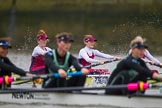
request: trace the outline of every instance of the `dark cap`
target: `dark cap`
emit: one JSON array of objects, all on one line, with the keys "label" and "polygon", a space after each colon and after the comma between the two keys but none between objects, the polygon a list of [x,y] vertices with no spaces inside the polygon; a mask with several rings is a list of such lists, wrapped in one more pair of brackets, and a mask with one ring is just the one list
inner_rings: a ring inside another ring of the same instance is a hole
[{"label": "dark cap", "polygon": [[0,40],[0,47],[4,47],[11,48],[11,46],[8,41],[4,40]]},{"label": "dark cap", "polygon": [[71,35],[63,34],[61,35],[57,38],[57,42],[58,41],[70,42],[74,42],[73,37],[72,39]]},{"label": "dark cap", "polygon": [[131,47],[132,48],[146,48],[147,50],[148,46],[141,42],[136,42],[138,43],[134,43]]}]

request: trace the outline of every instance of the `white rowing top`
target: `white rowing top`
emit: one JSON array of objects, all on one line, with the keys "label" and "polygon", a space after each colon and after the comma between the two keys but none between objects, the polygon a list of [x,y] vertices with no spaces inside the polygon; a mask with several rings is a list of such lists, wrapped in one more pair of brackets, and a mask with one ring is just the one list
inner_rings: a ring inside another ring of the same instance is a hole
[{"label": "white rowing top", "polygon": [[88,57],[91,56],[94,54],[94,56],[100,57],[108,59],[114,59],[115,57],[108,54],[105,54],[97,50],[86,47],[82,48],[79,52],[79,59],[83,59],[82,58],[86,60],[87,62],[94,63],[98,63],[98,60],[90,58]]},{"label": "white rowing top", "polygon": [[[145,58],[142,60],[147,61],[145,60],[144,59],[147,59],[154,62],[154,63],[158,65],[159,63],[160,65],[160,61],[151,55],[151,53],[146,49],[144,53],[144,57]],[[132,50],[130,48],[129,53],[130,55],[132,51]]]},{"label": "white rowing top", "polygon": [[45,53],[46,53],[52,50],[53,49],[48,48],[50,47],[45,47],[45,51],[44,49],[42,49],[39,45],[35,47],[33,51],[32,56],[35,57],[41,55],[45,55]]}]

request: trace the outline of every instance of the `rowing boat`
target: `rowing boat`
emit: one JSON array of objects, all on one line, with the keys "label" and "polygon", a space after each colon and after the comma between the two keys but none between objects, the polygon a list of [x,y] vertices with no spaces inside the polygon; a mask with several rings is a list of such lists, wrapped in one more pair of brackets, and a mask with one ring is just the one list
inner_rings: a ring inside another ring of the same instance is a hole
[{"label": "rowing boat", "polygon": [[[156,90],[150,90],[146,95],[142,95],[135,96],[131,98],[128,98],[128,96],[122,96],[106,95],[102,92],[98,93],[85,92],[75,93],[67,93],[49,92],[44,91],[40,92],[20,92],[12,93],[0,94],[0,103],[21,104],[30,104],[47,105],[45,104],[52,105],[58,105],[77,106],[92,106],[99,107],[103,106],[108,107],[108,106],[119,107],[142,107],[151,108],[155,107],[159,107],[160,108],[162,105],[162,95],[158,95],[154,92],[158,93],[158,91]],[[149,94],[150,91],[151,94],[151,92],[155,94],[154,95]]]},{"label": "rowing boat", "polygon": [[[3,90],[0,90],[0,103],[6,104],[32,104],[45,105],[57,105],[78,106],[83,106],[81,107],[88,106],[92,106],[99,107],[103,106],[108,107],[108,106],[119,107],[144,107],[149,108],[156,107],[161,107],[162,105],[161,101],[162,99],[162,94],[160,94],[159,89],[156,89],[162,87],[162,85],[146,83],[139,82],[141,83],[132,83],[124,85],[116,85],[105,87],[90,87],[92,88],[86,87],[73,87],[53,88],[44,89],[42,88],[7,88]],[[109,95],[108,95],[104,93],[105,89],[107,90],[112,89],[126,89],[130,91],[147,90],[145,94],[138,93],[134,95],[130,96]],[[50,75],[46,75],[42,76],[36,76],[29,78],[31,77],[10,78],[8,79],[13,79],[10,81],[24,79],[28,79],[41,78],[49,76]],[[69,73],[69,75],[79,75],[79,73]]]},{"label": "rowing boat", "polygon": [[[162,105],[162,96],[157,88],[162,87],[162,85],[153,84],[145,83],[129,83],[131,84],[121,85],[116,85],[105,87],[92,88],[78,87],[71,87],[53,88],[49,88],[45,89],[41,88],[13,88],[9,88],[2,90],[0,90],[0,103],[6,104],[26,104],[51,105],[58,105],[77,106],[83,106],[81,107],[88,106],[95,106],[95,107],[99,106],[99,107],[103,106],[108,107],[108,106],[119,107],[147,107],[145,108],[161,107]],[[145,94],[142,94],[138,92],[135,94],[129,96],[109,95],[105,94],[105,89],[109,90],[110,89],[115,89],[113,90],[120,89],[126,89],[130,91],[137,91],[142,88],[143,90],[147,90]],[[138,85],[140,84],[141,86]]]}]

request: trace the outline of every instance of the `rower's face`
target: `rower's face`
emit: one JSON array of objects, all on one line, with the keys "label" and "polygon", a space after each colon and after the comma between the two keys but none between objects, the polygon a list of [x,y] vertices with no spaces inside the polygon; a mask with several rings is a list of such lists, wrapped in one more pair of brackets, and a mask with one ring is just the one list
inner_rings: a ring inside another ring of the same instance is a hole
[{"label": "rower's face", "polygon": [[39,39],[41,40],[37,40],[38,45],[41,47],[46,47],[47,43],[48,40],[46,38],[45,40]]},{"label": "rower's face", "polygon": [[59,42],[57,42],[58,48],[65,52],[69,51],[69,50],[71,46],[71,42],[67,42],[61,41]]},{"label": "rower's face", "polygon": [[138,58],[142,58],[145,50],[145,48],[134,48],[132,51],[133,55],[137,56],[135,57]]},{"label": "rower's face", "polygon": [[93,49],[95,46],[95,41],[90,42],[92,41],[87,41],[89,42],[84,42],[87,47]]},{"label": "rower's face", "polygon": [[8,47],[0,47],[0,56],[2,57],[6,57],[8,53]]}]

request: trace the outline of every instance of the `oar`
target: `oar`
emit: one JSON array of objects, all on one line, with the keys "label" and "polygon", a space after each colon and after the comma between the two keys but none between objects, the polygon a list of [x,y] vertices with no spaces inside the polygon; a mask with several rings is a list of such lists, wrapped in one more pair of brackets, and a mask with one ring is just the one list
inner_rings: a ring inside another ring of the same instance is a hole
[{"label": "oar", "polygon": [[4,90],[0,90],[1,95],[3,93],[13,93],[28,92],[63,92],[74,91],[89,90],[108,90],[127,89],[129,91],[135,91],[142,90],[140,91],[145,90],[150,88],[161,87],[162,87],[162,85],[158,85],[146,83],[128,83],[130,84],[120,85],[113,85],[105,87],[91,87],[93,88],[87,87],[88,88],[80,87],[68,87],[54,88],[38,89],[36,88],[32,89],[16,88],[12,89],[14,88],[9,88]]},{"label": "oar", "polygon": [[[151,64],[160,68],[162,67],[162,66],[158,64],[154,63],[155,64]],[[150,64],[151,61],[147,60],[144,60],[145,62]]]},{"label": "oar", "polygon": [[162,66],[158,64],[153,64],[154,66],[158,66],[156,67],[162,68]]},{"label": "oar", "polygon": [[[59,73],[55,73],[53,74],[48,74],[42,75],[38,75],[31,77],[18,77],[20,78],[13,77],[14,81],[21,80],[34,80],[40,78],[44,79],[49,77],[60,78],[60,74]],[[78,72],[70,72],[66,73],[67,77],[77,76],[81,76],[82,74],[82,72],[80,71],[76,71]]]},{"label": "oar", "polygon": [[[101,65],[102,64],[96,63],[98,64],[87,65],[89,66],[84,66],[85,68],[94,67]],[[113,59],[115,60],[109,60],[104,62],[104,64],[105,64],[113,62],[118,61],[118,59]]]},{"label": "oar", "polygon": [[[60,78],[60,74],[59,73],[56,73],[52,74],[48,74],[42,75],[38,75],[30,77],[22,77],[16,78],[18,77],[12,77],[6,76],[3,78],[2,76],[0,79],[0,84],[1,84],[5,81],[6,84],[10,84],[15,81],[24,80],[29,80],[27,81],[31,80],[31,81],[36,79],[41,78],[43,79],[51,77],[56,78]],[[80,71],[76,72],[70,72],[66,73],[67,75],[67,77],[77,76],[81,76],[82,74],[82,72]]]}]

